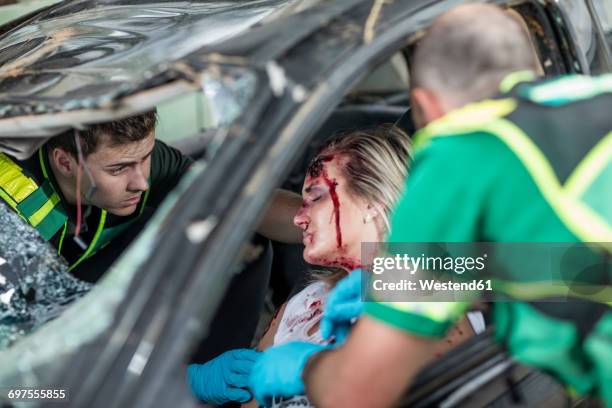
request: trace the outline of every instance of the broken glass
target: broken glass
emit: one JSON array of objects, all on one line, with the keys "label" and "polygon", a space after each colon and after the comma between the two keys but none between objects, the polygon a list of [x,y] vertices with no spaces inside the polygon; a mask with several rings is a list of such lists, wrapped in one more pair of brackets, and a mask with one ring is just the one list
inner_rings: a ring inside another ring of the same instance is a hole
[{"label": "broken glass", "polygon": [[218,70],[214,70],[204,73],[202,80],[203,91],[207,108],[208,117],[204,124],[208,128],[217,128],[227,126],[237,119],[251,100],[254,93],[256,80],[254,74],[246,69],[238,68],[232,69],[228,68],[222,73]]},{"label": "broken glass", "polygon": [[16,341],[57,316],[71,303],[89,291],[91,285],[75,278],[69,274],[67,265],[57,254],[52,246],[40,238],[38,232],[28,225],[4,204],[0,204],[0,349],[6,348]]}]

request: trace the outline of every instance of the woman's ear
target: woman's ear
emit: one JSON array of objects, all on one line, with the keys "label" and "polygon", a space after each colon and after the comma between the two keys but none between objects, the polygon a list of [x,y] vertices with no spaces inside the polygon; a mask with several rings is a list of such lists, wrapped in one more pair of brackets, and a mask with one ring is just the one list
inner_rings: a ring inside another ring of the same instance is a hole
[{"label": "woman's ear", "polygon": [[364,224],[370,222],[371,222],[377,217],[379,213],[375,206],[368,204],[366,208],[365,214],[363,220]]}]

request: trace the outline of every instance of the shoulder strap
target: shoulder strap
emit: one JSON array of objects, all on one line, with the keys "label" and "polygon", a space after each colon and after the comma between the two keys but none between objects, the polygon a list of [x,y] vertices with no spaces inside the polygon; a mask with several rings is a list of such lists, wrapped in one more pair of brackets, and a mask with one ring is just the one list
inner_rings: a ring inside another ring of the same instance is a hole
[{"label": "shoulder strap", "polygon": [[54,190],[50,182],[46,180],[40,185],[24,173],[23,169],[14,161],[5,154],[0,153],[0,197],[27,222],[38,230],[44,240],[50,240],[66,222],[67,217],[61,208],[59,195]]},{"label": "shoulder strap", "polygon": [[552,79],[530,83],[521,83],[514,87],[510,93],[538,104],[549,106],[558,106],[593,98],[604,93],[608,93],[612,92],[612,74],[605,74],[599,76],[567,75]]}]

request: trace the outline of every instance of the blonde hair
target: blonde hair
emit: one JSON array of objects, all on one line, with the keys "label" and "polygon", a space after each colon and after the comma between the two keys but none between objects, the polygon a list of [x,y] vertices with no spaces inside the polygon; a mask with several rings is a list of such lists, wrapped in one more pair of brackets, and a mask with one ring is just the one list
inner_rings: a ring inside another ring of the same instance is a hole
[{"label": "blonde hair", "polygon": [[[338,134],[329,139],[320,149],[308,167],[308,174],[315,175],[323,161],[329,156],[342,156],[347,159],[342,171],[347,183],[347,190],[355,196],[365,201],[374,207],[382,218],[385,228],[384,235],[389,234],[390,224],[389,220],[391,213],[400,197],[403,190],[411,158],[411,146],[409,136],[395,125],[382,125],[375,128]],[[336,268],[330,268],[331,271],[318,271],[313,275],[318,279],[323,280],[332,285],[344,276],[345,272]]]}]

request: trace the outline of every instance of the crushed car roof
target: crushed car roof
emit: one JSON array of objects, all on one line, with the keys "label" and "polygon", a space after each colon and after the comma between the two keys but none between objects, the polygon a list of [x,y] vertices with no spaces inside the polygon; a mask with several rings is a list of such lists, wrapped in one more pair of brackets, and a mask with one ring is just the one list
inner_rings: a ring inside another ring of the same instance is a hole
[{"label": "crushed car roof", "polygon": [[182,60],[203,47],[229,39],[304,2],[296,0],[227,1],[223,2],[207,1],[174,2],[170,1],[132,2],[99,2],[86,0],[62,3],[49,7],[0,34],[0,136],[7,140],[26,137],[43,139],[72,127],[114,119],[151,108],[157,103],[197,87],[197,81],[173,81],[194,75],[193,69]]}]

